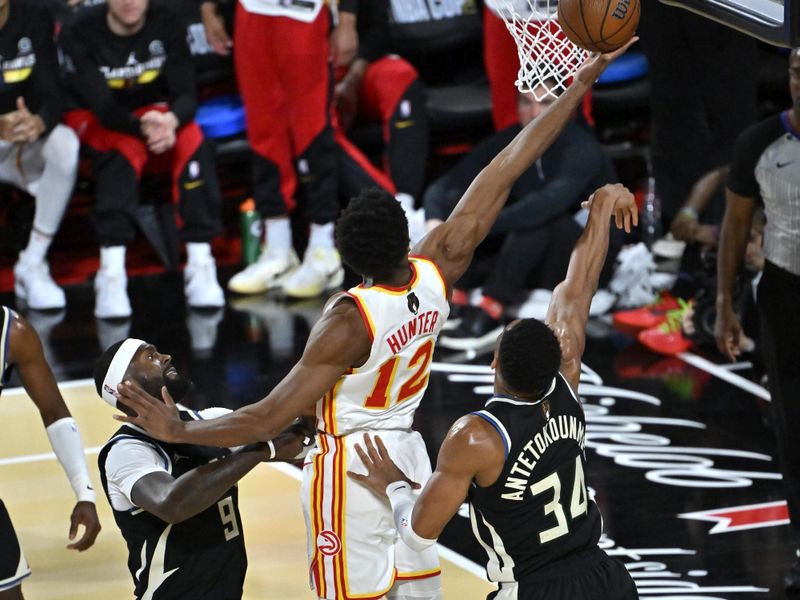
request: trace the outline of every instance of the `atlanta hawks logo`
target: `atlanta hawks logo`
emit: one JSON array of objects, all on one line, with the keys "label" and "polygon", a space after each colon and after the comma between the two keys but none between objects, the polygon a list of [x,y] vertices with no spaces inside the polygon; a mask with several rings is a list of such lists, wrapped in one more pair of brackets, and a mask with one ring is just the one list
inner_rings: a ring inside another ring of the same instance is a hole
[{"label": "atlanta hawks logo", "polygon": [[317,546],[320,551],[323,554],[327,556],[332,556],[338,554],[341,550],[341,540],[335,532],[328,530],[324,530],[317,536]]}]

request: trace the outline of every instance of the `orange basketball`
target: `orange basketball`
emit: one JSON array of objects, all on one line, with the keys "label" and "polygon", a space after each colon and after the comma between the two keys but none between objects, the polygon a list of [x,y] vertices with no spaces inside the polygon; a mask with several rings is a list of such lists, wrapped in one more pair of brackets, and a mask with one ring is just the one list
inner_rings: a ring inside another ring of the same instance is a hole
[{"label": "orange basketball", "polygon": [[639,22],[640,14],[640,0],[558,0],[558,21],[568,39],[577,45],[589,51],[610,52],[624,45],[633,35]]}]

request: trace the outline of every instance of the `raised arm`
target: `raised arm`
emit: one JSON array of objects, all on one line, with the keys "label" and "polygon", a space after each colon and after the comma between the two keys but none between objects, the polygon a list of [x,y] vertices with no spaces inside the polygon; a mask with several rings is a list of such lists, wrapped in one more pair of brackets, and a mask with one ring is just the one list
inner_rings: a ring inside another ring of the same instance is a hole
[{"label": "raised arm", "polygon": [[413,252],[425,256],[437,262],[449,287],[466,271],[475,249],[486,236],[504,205],[513,184],[522,173],[545,152],[564,127],[588,90],[610,62],[622,53],[639,38],[634,38],[625,46],[611,54],[594,54],[578,71],[571,86],[538,117],[530,123],[482,170],[469,187],[448,219],[419,242]]},{"label": "raised arm", "polygon": [[130,422],[145,428],[154,437],[166,441],[230,447],[271,440],[324,396],[351,367],[361,365],[369,355],[371,343],[358,309],[350,300],[342,299],[321,318],[313,328],[302,357],[285,378],[262,400],[215,419],[186,422],[180,421],[174,404],[164,389],[164,402],[149,395],[136,384],[124,382],[118,386],[120,401],[136,412],[136,416],[114,415],[117,420]]},{"label": "raised arm", "polygon": [[617,227],[630,231],[630,225],[638,225],[638,213],[633,195],[621,184],[603,186],[584,205],[590,208],[589,220],[571,255],[566,277],[554,290],[545,320],[559,339],[562,352],[562,359],[560,370],[573,390],[577,390],[580,374],[581,359],[585,344],[585,333],[591,301],[597,289],[599,276],[606,258],[609,240],[610,219],[614,215]]},{"label": "raised arm", "polygon": [[67,547],[82,551],[92,546],[101,528],[95,507],[95,494],[86,464],[83,446],[77,426],[60,393],[54,376],[45,359],[43,349],[38,334],[24,318],[15,315],[10,330],[8,361],[15,366],[25,390],[38,409],[52,447],[76,495],[77,502],[72,512],[69,539],[73,539],[77,536],[79,524],[85,527],[83,535]]}]

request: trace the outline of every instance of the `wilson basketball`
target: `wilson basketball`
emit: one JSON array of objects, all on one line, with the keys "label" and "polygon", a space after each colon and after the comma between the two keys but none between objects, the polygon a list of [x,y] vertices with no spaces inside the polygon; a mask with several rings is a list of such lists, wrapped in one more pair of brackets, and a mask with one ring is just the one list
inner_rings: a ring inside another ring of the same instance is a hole
[{"label": "wilson basketball", "polygon": [[640,14],[640,0],[558,0],[558,21],[568,39],[577,45],[589,51],[610,52],[624,45],[633,35],[639,22]]}]

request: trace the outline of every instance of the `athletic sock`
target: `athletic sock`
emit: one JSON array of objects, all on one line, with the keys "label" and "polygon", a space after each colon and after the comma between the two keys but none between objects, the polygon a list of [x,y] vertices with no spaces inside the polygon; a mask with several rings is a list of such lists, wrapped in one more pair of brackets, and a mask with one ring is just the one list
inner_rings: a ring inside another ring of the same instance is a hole
[{"label": "athletic sock", "polygon": [[320,224],[311,224],[311,228],[308,246],[310,248],[334,248],[334,224],[332,223]]},{"label": "athletic sock", "polygon": [[108,271],[118,273],[125,273],[125,264],[126,248],[123,244],[118,246],[109,246],[100,248],[100,268]]},{"label": "athletic sock", "polygon": [[30,235],[29,242],[24,252],[24,262],[31,265],[43,262],[52,241],[52,236],[47,235],[40,232],[33,228]]},{"label": "athletic sock", "polygon": [[265,241],[266,246],[272,251],[284,251],[288,252],[292,246],[292,236],[289,217],[276,218],[264,219]]},{"label": "athletic sock", "polygon": [[187,242],[186,246],[187,254],[187,264],[199,264],[206,263],[210,261],[213,262],[213,257],[211,253],[211,247],[209,243],[199,243]]}]

